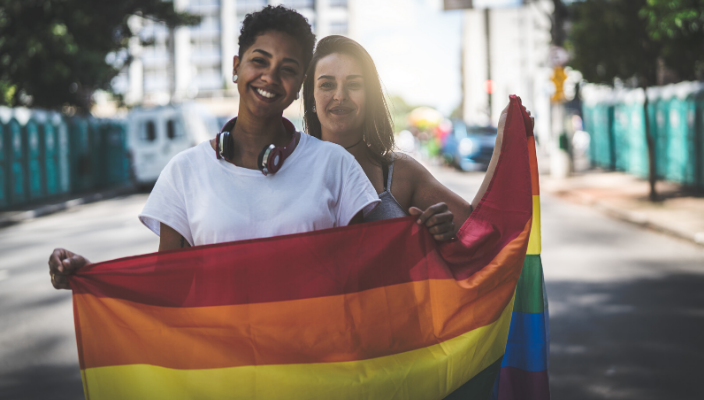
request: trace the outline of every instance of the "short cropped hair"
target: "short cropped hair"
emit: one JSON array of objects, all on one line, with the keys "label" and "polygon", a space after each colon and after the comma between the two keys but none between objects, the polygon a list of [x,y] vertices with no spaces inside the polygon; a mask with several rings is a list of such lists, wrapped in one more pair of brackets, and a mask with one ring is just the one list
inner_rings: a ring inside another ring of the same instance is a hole
[{"label": "short cropped hair", "polygon": [[239,47],[238,56],[242,58],[247,49],[253,45],[257,37],[269,31],[276,31],[288,34],[296,40],[301,46],[303,53],[303,70],[306,70],[310,62],[315,44],[316,38],[307,19],[294,10],[278,5],[280,6],[268,6],[259,11],[248,14],[245,16],[238,41]]}]

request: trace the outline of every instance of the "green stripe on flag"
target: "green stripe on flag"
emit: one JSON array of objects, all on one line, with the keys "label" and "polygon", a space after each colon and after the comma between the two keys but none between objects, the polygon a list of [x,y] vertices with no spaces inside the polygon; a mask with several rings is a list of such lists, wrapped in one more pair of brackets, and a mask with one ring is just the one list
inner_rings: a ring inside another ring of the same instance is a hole
[{"label": "green stripe on flag", "polygon": [[533,313],[540,313],[544,312],[543,288],[543,273],[540,255],[526,255],[522,271],[517,284],[514,306],[514,312]]}]

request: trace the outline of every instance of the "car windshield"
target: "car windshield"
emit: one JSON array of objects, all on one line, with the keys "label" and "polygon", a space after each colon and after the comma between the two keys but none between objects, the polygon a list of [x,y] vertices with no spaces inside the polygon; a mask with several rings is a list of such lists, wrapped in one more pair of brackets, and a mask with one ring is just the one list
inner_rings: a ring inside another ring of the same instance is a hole
[{"label": "car windshield", "polygon": [[462,121],[453,121],[453,135],[458,139],[466,138],[468,135],[475,136],[489,136],[497,134],[497,128],[490,126],[478,126],[472,125],[468,126]]}]

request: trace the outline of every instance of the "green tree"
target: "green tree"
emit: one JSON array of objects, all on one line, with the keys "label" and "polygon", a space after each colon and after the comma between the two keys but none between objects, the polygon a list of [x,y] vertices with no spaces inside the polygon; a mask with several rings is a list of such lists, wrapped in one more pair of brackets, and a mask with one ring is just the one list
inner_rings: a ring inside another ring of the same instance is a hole
[{"label": "green tree", "polygon": [[660,56],[667,67],[675,72],[680,80],[704,80],[704,0],[647,0],[646,4],[640,11],[640,16],[645,19],[648,33],[651,39],[661,45],[661,51]]},{"label": "green tree", "polygon": [[[641,16],[641,11],[647,4],[647,0],[586,0],[579,2],[575,2],[570,5],[570,17],[572,24],[566,45],[572,54],[570,65],[581,72],[587,81],[612,85],[616,77],[625,80],[635,77],[640,87],[645,90],[656,83],[658,62],[662,46],[660,42],[653,39],[648,30],[648,22]],[[650,199],[654,201],[658,198],[655,186],[656,181],[655,158],[655,144],[650,132],[649,119],[645,118],[645,131],[648,150],[649,165]],[[644,115],[647,115],[648,100],[644,104]]]},{"label": "green tree", "polygon": [[387,101],[393,121],[395,130],[397,131],[408,128],[406,117],[416,106],[409,104],[406,101],[402,96],[398,95],[391,95],[387,97]]},{"label": "green tree", "polygon": [[174,11],[173,2],[160,0],[121,0],[117,1],[95,0],[0,0],[0,104],[12,106],[24,105],[52,109],[58,109],[65,105],[75,106],[79,111],[86,112],[90,109],[92,94],[99,89],[110,90],[110,82],[130,60],[125,50],[133,34],[127,20],[134,15],[164,22],[170,27],[196,24],[200,20],[198,16]]}]

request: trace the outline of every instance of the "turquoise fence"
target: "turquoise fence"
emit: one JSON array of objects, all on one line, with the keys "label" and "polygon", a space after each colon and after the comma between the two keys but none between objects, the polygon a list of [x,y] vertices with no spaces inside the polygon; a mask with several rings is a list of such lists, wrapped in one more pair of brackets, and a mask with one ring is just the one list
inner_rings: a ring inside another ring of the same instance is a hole
[{"label": "turquoise fence", "polygon": [[648,150],[645,132],[646,117],[655,146],[655,168],[659,178],[689,186],[704,188],[704,83],[685,82],[678,84],[648,89],[648,104],[647,113],[643,107],[646,94],[641,90],[616,90],[594,85],[587,85],[584,91],[583,113],[585,129],[590,135],[590,158],[592,165],[609,170],[624,171],[644,178],[648,176],[649,168]]},{"label": "turquoise fence", "polygon": [[0,210],[20,209],[31,204],[38,204],[82,193],[130,185],[126,121],[115,119],[98,119],[90,117],[66,117],[58,113],[38,110],[0,108]]}]

